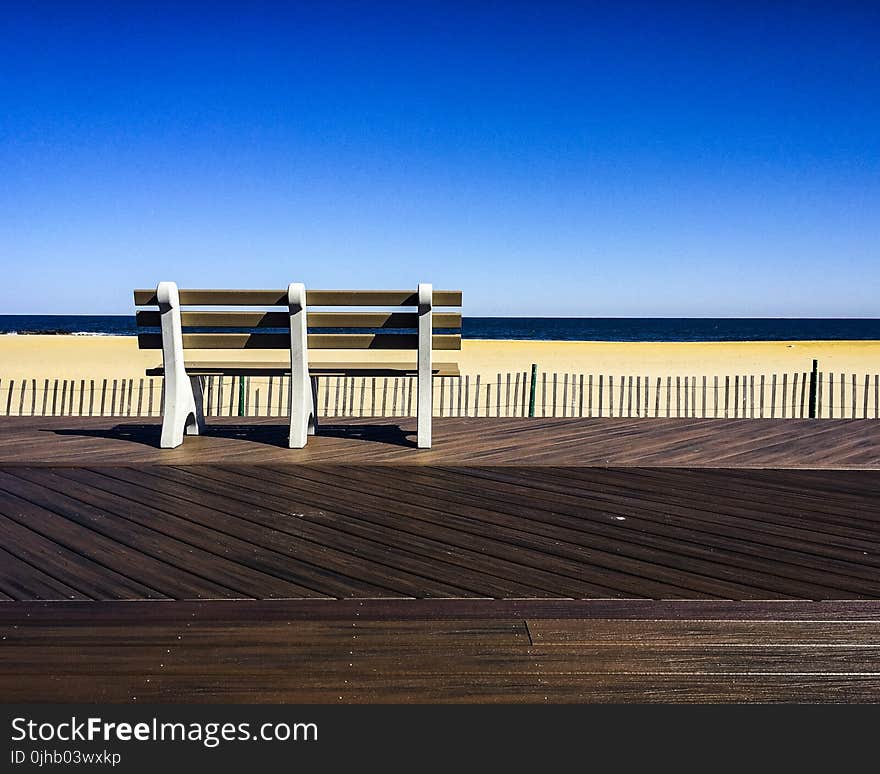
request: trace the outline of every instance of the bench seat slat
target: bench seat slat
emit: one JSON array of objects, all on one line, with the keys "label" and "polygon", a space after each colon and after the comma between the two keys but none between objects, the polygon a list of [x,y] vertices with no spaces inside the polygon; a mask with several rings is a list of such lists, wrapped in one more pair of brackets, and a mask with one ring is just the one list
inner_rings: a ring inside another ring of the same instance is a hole
[{"label": "bench seat slat", "polygon": [[[185,367],[188,374],[195,376],[220,375],[290,375],[291,371],[289,364],[278,362],[242,362],[186,361]],[[309,364],[309,371],[314,376],[325,376],[348,375],[355,371],[360,376],[396,376],[417,374],[417,367],[415,363],[397,363],[393,362],[357,363],[318,362]],[[437,376],[460,376],[458,363],[436,363],[432,364],[432,375]],[[164,369],[160,366],[145,370],[146,376],[164,376]]]},{"label": "bench seat slat", "polygon": [[[306,303],[311,306],[418,306],[418,294],[408,290],[307,290]],[[286,307],[288,302],[287,290],[183,289],[178,291],[180,305],[281,306]],[[462,303],[462,292],[458,290],[434,290],[432,299],[434,307],[460,307]],[[138,289],[134,291],[135,306],[152,306],[158,303],[155,289]]]}]

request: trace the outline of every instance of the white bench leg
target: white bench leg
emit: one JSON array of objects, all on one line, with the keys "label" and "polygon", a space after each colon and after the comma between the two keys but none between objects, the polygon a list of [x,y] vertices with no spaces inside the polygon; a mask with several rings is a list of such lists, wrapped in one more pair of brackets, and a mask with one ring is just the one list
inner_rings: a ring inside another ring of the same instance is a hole
[{"label": "white bench leg", "polygon": [[203,401],[201,383],[197,377],[190,377],[185,371],[178,287],[172,282],[160,282],[156,292],[161,318],[164,382],[163,418],[160,442],[161,448],[174,448],[182,444],[184,433],[193,435],[204,431]]},{"label": "white bench leg", "polygon": [[417,446],[421,449],[432,447],[432,415],[433,411],[432,400],[433,395],[432,374],[432,313],[433,293],[431,284],[422,283],[418,284],[418,362],[417,407]]},{"label": "white bench leg", "polygon": [[177,378],[165,376],[165,390],[163,408],[163,418],[160,444],[161,448],[174,448],[182,444],[184,435],[196,435],[204,431],[204,419],[202,407],[202,394],[201,385],[197,377],[188,377],[178,374]]},{"label": "white bench leg", "polygon": [[190,376],[190,381],[193,397],[194,411],[191,417],[187,419],[186,430],[186,435],[199,435],[204,433],[206,428],[205,421],[203,403],[203,390],[201,378],[196,376]]},{"label": "white bench leg", "polygon": [[298,389],[292,379],[290,390],[290,404],[291,405],[289,448],[305,448],[308,435],[314,435],[316,426],[313,395],[311,385],[307,382]]},{"label": "white bench leg", "polygon": [[308,371],[308,354],[306,292],[303,283],[291,283],[288,288],[288,299],[291,343],[290,422],[289,448],[304,448],[307,442],[307,436],[315,433],[315,399],[313,393],[313,384]]}]

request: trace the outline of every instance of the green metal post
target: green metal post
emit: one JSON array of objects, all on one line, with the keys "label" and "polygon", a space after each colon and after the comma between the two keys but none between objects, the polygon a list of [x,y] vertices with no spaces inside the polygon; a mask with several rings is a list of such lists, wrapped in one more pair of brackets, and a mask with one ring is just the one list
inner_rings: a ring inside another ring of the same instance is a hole
[{"label": "green metal post", "polygon": [[809,418],[816,418],[817,414],[817,395],[818,373],[818,360],[814,358],[810,377],[809,392]]},{"label": "green metal post", "polygon": [[529,399],[529,404],[528,417],[535,417],[535,403],[536,395],[537,373],[537,364],[531,364],[531,375]]},{"label": "green metal post", "polygon": [[245,378],[242,374],[239,378],[238,412],[238,417],[245,417],[245,401],[246,385]]}]

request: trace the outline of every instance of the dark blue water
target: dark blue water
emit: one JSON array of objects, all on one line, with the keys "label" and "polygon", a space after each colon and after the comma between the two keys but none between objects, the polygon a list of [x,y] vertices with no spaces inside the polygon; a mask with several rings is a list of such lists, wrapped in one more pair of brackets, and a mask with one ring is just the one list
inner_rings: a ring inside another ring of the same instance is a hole
[{"label": "dark blue water", "polygon": [[[776,319],[690,318],[531,318],[465,317],[463,323],[463,337],[474,339],[501,339],[592,341],[701,341],[880,340],[880,319]],[[136,335],[134,316],[36,315],[0,315],[0,333],[32,333]]]}]

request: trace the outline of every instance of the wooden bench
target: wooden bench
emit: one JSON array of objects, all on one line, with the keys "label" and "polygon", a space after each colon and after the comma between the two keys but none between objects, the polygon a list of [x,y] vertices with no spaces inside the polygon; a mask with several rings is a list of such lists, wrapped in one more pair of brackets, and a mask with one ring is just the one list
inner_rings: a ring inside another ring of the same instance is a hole
[{"label": "wooden bench", "polygon": [[[135,307],[155,306],[159,309],[137,311],[136,319],[139,329],[138,342],[141,349],[162,349],[163,366],[146,371],[151,375],[162,375],[165,381],[161,448],[173,448],[182,444],[184,433],[194,435],[204,431],[204,415],[201,377],[208,375],[290,375],[290,448],[302,448],[317,426],[314,375],[411,375],[417,378],[418,448],[431,447],[432,377],[459,374],[456,363],[433,363],[431,350],[459,350],[461,346],[461,311],[433,313],[434,307],[461,307],[461,291],[433,291],[431,284],[419,284],[417,291],[376,291],[306,290],[302,283],[293,283],[285,290],[179,290],[174,282],[160,282],[156,289],[134,290]],[[308,361],[310,351],[340,349],[362,349],[417,352],[415,362],[359,362],[325,363]],[[251,349],[289,351],[288,361],[256,362],[228,355],[222,362],[187,359],[187,350],[238,350]],[[182,307],[282,307],[284,311],[247,311],[220,309],[182,311]],[[394,311],[311,311],[311,307],[383,307]],[[229,329],[224,332],[192,332],[204,329]],[[340,329],[362,329],[352,333],[331,332]],[[414,307],[414,312],[395,311],[400,307]],[[447,329],[448,333],[434,333],[434,329]]]}]

